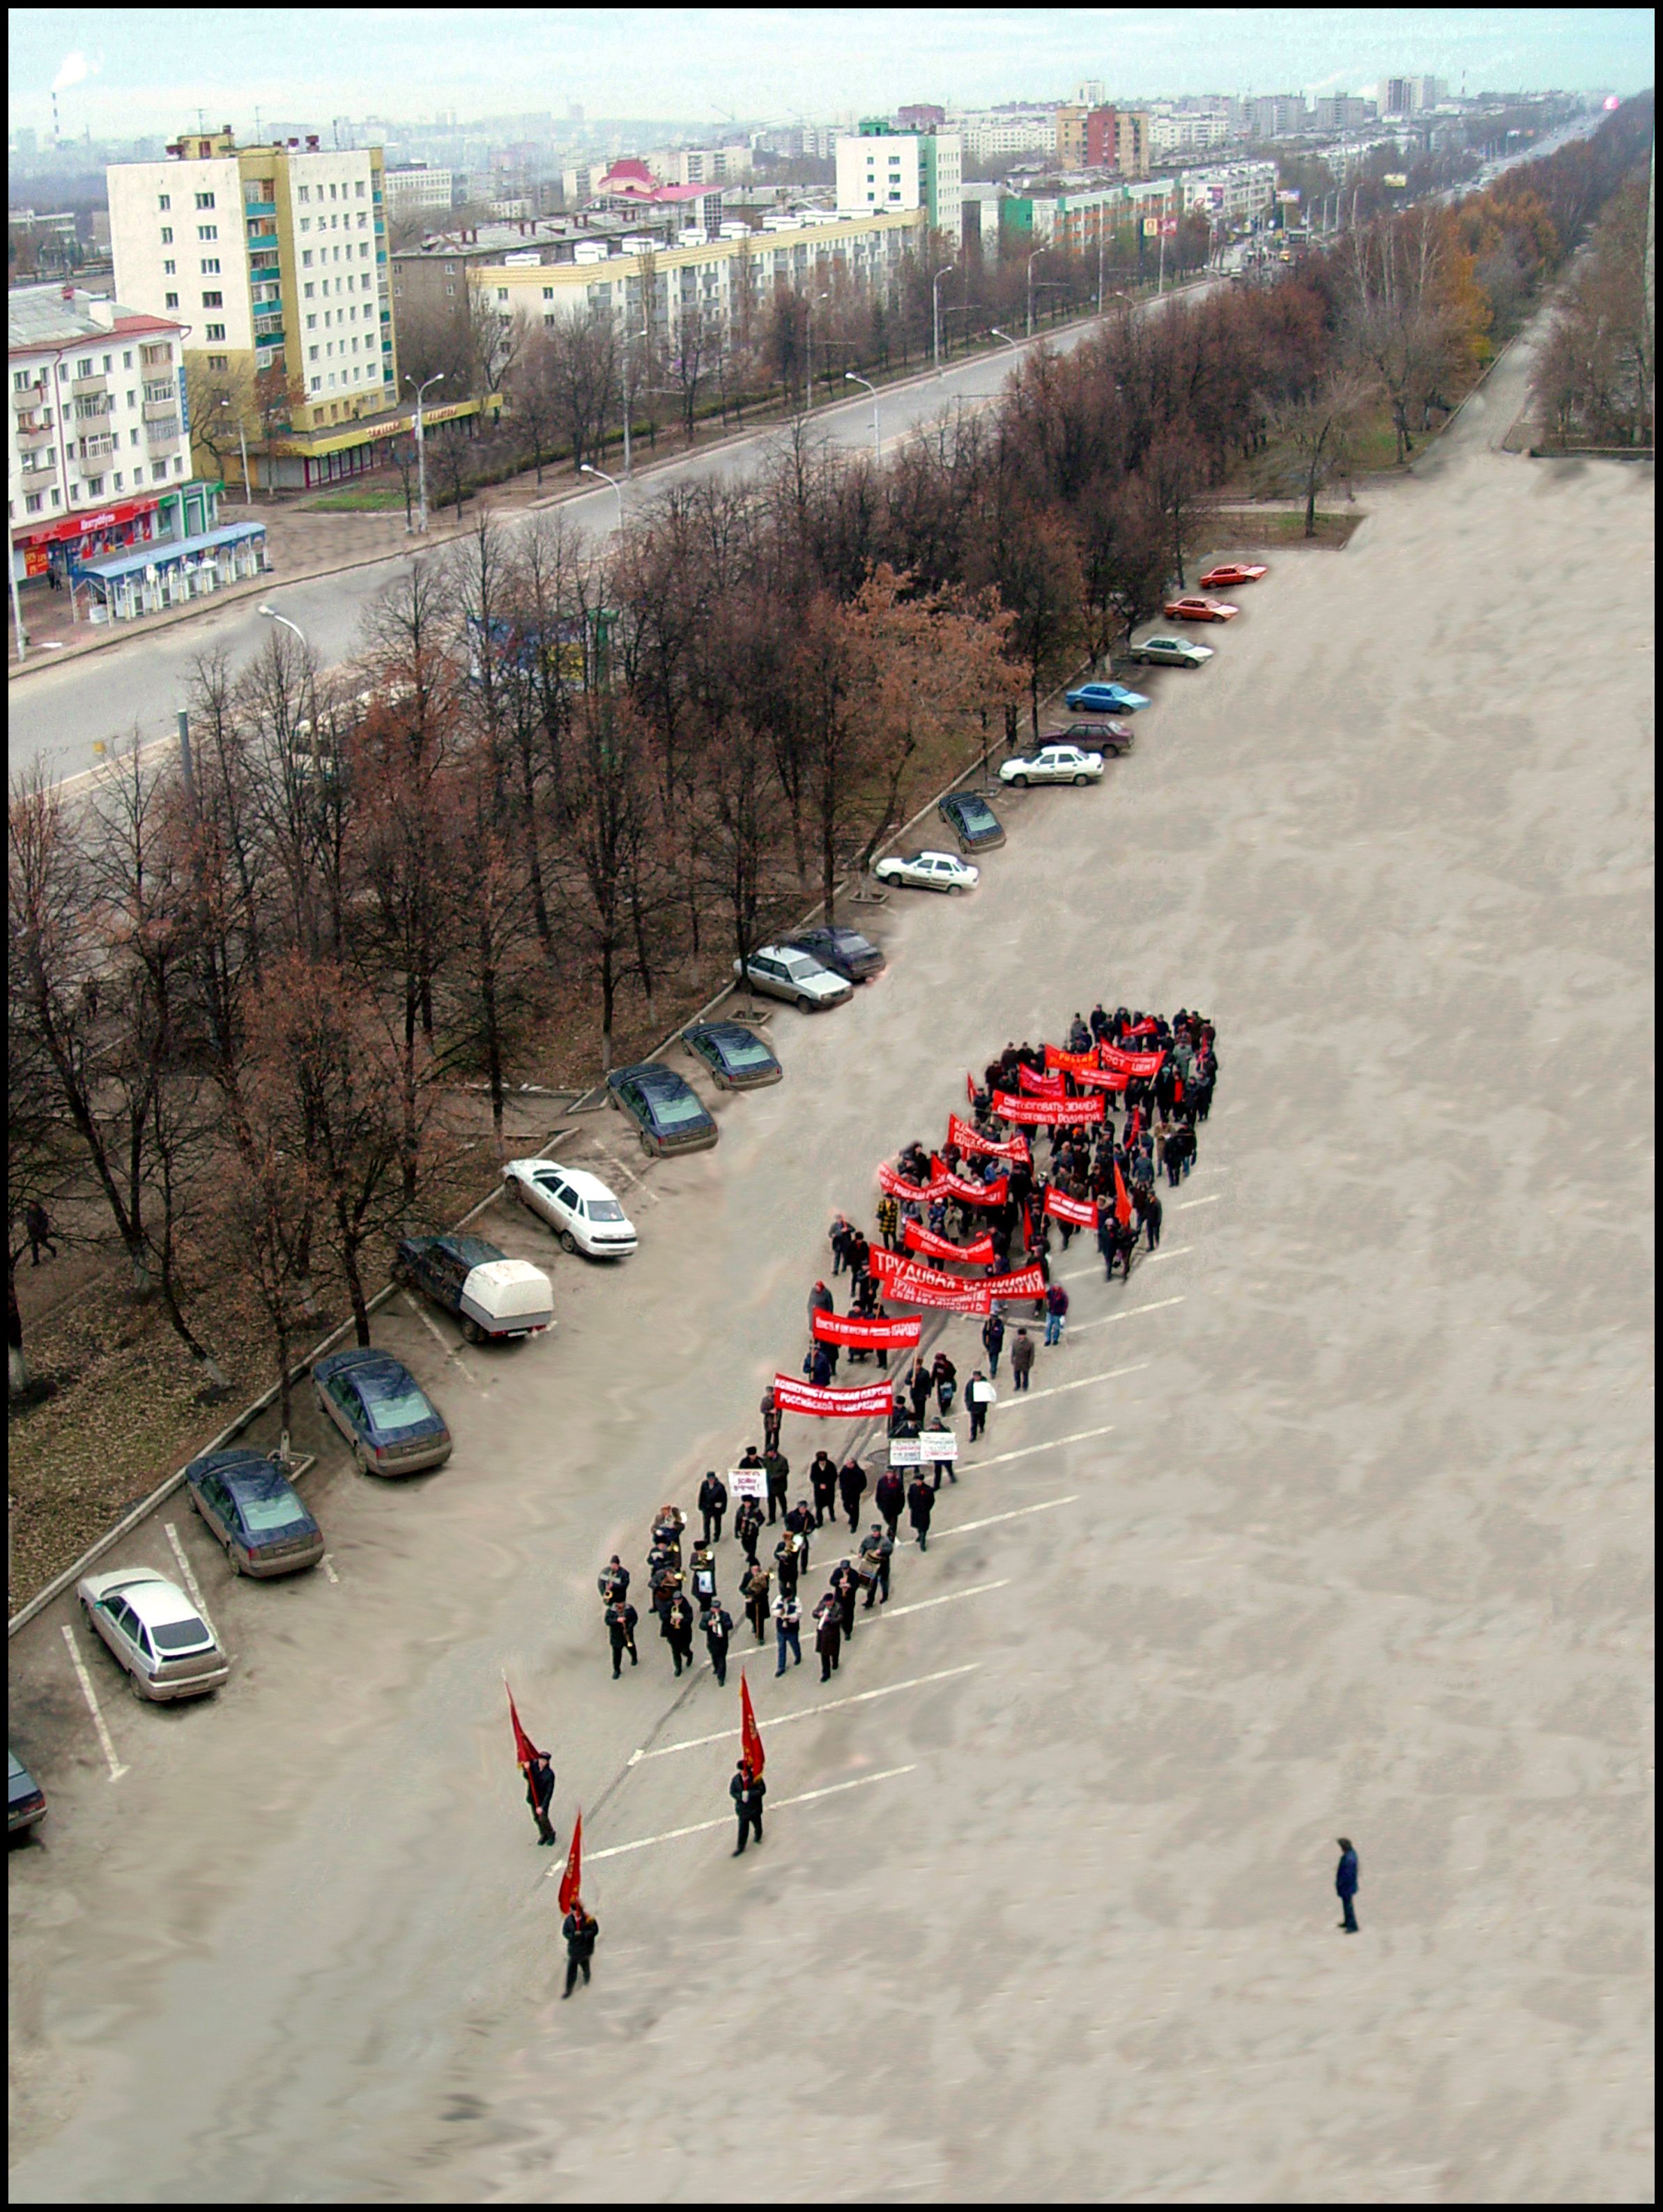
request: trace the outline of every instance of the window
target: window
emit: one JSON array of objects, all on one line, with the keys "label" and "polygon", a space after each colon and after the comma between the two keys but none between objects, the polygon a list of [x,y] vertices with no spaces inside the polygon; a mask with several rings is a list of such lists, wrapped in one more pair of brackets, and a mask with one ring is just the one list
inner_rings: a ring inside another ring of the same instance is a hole
[{"label": "window", "polygon": [[129,431],[130,447],[137,447],[140,441],[140,434],[137,428],[133,428]]},{"label": "window", "polygon": [[164,296],[166,307],[170,310],[176,310],[179,306],[179,301],[180,295],[175,292],[168,292]]},{"label": "window", "polygon": [[125,394],[125,402],[127,409],[131,411],[135,406],[137,403],[137,395],[134,390],[130,389]]},{"label": "window", "polygon": [[228,368],[228,356],[222,355],[210,355],[208,358],[208,368],[213,371],[223,371]]},{"label": "window", "polygon": [[509,293],[507,288],[497,288],[496,295],[498,302],[506,302],[509,298]]},{"label": "window", "polygon": [[308,358],[309,362],[315,362],[319,359],[320,349],[318,344],[311,344],[308,349]]},{"label": "window", "polygon": [[160,211],[164,212],[169,211],[171,208],[171,198],[169,194],[164,193],[158,196],[158,207]]},{"label": "window", "polygon": [[329,185],[330,197],[332,201],[338,198],[338,185],[332,181]]},{"label": "window", "polygon": [[355,186],[355,196],[359,198],[363,198],[366,194],[366,185],[364,181],[357,180]]},{"label": "window", "polygon": [[357,227],[361,229],[368,228],[368,217],[366,214],[360,213],[357,219]]},{"label": "window", "polygon": [[33,514],[41,513],[43,505],[43,495],[39,493],[25,494],[25,507],[27,514]]},{"label": "window", "polygon": [[202,304],[204,308],[222,308],[223,305],[223,295],[222,291],[204,291],[202,295]]},{"label": "window", "polygon": [[314,392],[320,392],[322,388],[321,376],[314,376],[310,379],[310,390]]},{"label": "window", "polygon": [[217,241],[217,227],[213,224],[198,225],[197,234],[199,241],[210,242]]},{"label": "window", "polygon": [[164,245],[169,245],[173,243],[174,238],[174,233],[171,226],[162,226],[161,231],[161,242]]},{"label": "window", "polygon": [[306,327],[308,331],[317,328],[317,317],[315,313],[306,315],[305,320]]},{"label": "window", "polygon": [[312,268],[314,258],[312,250],[307,249],[302,252],[302,264],[303,268]]},{"label": "window", "polygon": [[218,258],[204,258],[200,264],[200,273],[204,276],[218,276],[221,272],[221,263]]},{"label": "window", "polygon": [[87,477],[85,481],[88,495],[92,498],[101,498],[104,494],[104,479],[101,476]]},{"label": "window", "polygon": [[[115,471],[113,477],[113,487],[115,491],[119,492],[124,489],[125,482],[124,474],[120,471]],[[142,481],[142,471],[135,472],[137,477]]]},{"label": "window", "polygon": [[302,234],[308,234],[311,228],[310,217],[301,217],[299,222],[299,229]]},{"label": "window", "polygon": [[297,194],[298,204],[306,204],[309,203],[310,193],[308,185],[303,184],[298,186]]},{"label": "window", "polygon": [[208,342],[223,343],[226,339],[226,326],[222,324],[209,323],[205,327],[204,335]]},{"label": "window", "polygon": [[170,276],[176,275],[176,261],[171,258],[164,259],[163,265],[164,275]]},{"label": "window", "polygon": [[210,191],[200,192],[195,194],[195,205],[198,210],[212,210],[216,204],[214,194]]},{"label": "window", "polygon": [[303,297],[308,300],[314,299],[315,292],[315,287],[313,283],[308,282],[303,284]]},{"label": "window", "polygon": [[75,373],[76,379],[81,380],[90,378],[94,374],[94,364],[92,357],[84,357],[76,362]]}]

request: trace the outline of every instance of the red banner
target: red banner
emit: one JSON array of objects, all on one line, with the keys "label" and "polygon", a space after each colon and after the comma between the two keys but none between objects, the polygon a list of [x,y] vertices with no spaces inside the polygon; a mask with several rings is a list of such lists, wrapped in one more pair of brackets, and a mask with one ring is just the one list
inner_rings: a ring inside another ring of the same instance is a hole
[{"label": "red banner", "polygon": [[1127,1051],[1106,1042],[1099,1047],[1104,1068],[1147,1080],[1156,1074],[1165,1057],[1164,1048],[1143,1052]]},{"label": "red banner", "polygon": [[1124,1072],[1096,1067],[1080,1070],[1073,1079],[1081,1085],[1106,1091],[1117,1093],[1124,1091],[1131,1079]]},{"label": "red banner", "polygon": [[815,1310],[811,1318],[812,1334],[816,1340],[867,1349],[905,1349],[917,1346],[922,1324],[918,1318],[886,1318],[836,1315]]},{"label": "red banner", "polygon": [[888,1416],[893,1404],[891,1385],[886,1382],[851,1388],[817,1388],[783,1375],[777,1375],[772,1384],[776,1407],[780,1411],[825,1418],[864,1418],[878,1415]]},{"label": "red banner", "polygon": [[932,1157],[932,1188],[943,1195],[953,1197],[969,1206],[1002,1206],[1008,1196],[1008,1176],[1002,1176],[989,1182],[958,1176],[939,1158]]},{"label": "red banner", "polygon": [[1046,1098],[1063,1098],[1065,1095],[1064,1081],[1061,1073],[1044,1075],[1038,1074],[1025,1064],[1020,1064],[1018,1070],[1019,1089],[1029,1095]]},{"label": "red banner", "polygon": [[746,1681],[742,1669],[740,1684],[741,1699],[741,1753],[743,1761],[753,1778],[761,1778],[764,1769],[765,1756]]},{"label": "red banner", "polygon": [[985,1279],[984,1285],[992,1298],[998,1299],[1042,1296],[1045,1287],[1043,1269],[1037,1263],[1006,1273]]},{"label": "red banner", "polygon": [[887,1275],[884,1295],[890,1301],[984,1316],[990,1311],[991,1299],[988,1279],[962,1279],[916,1264],[904,1263]]},{"label": "red banner", "polygon": [[1100,1064],[1093,1051],[1081,1053],[1069,1052],[1048,1043],[1045,1047],[1045,1065],[1048,1071],[1063,1071],[1076,1078],[1097,1069]]},{"label": "red banner", "polygon": [[924,1186],[913,1183],[900,1176],[897,1170],[886,1164],[882,1164],[877,1170],[877,1182],[881,1190],[900,1200],[908,1200],[922,1204],[940,1194],[935,1185]]},{"label": "red banner", "polygon": [[1154,1035],[1159,1028],[1156,1020],[1152,1018],[1147,1018],[1125,1031],[1126,1036],[1135,1037]]},{"label": "red banner", "polygon": [[1084,1228],[1094,1230],[1098,1224],[1098,1208],[1095,1203],[1074,1200],[1059,1193],[1053,1188],[1047,1188],[1044,1212],[1051,1217]]},{"label": "red banner", "polygon": [[990,1237],[984,1234],[966,1245],[959,1244],[909,1220],[903,1226],[903,1239],[910,1250],[946,1261],[978,1264],[990,1264],[995,1255]]},{"label": "red banner", "polygon": [[1079,1099],[1045,1100],[1020,1097],[1001,1092],[994,1093],[993,1111],[1003,1119],[1024,1124],[1049,1124],[1075,1126],[1102,1121],[1106,1107],[1101,1095]]},{"label": "red banner", "polygon": [[581,1808],[576,1817],[567,1863],[561,1878],[558,1892],[558,1906],[563,1914],[572,1912],[581,1903],[582,1825]]},{"label": "red banner", "polygon": [[527,1768],[533,1761],[543,1755],[531,1741],[522,1727],[512,1693],[505,1682],[505,1688],[508,1692],[512,1726],[515,1747],[516,1763],[523,1769]]},{"label": "red banner", "polygon": [[1113,1168],[1115,1194],[1114,1208],[1118,1222],[1123,1229],[1130,1224],[1133,1208],[1118,1160]]},{"label": "red banner", "polygon": [[949,1117],[948,1141],[956,1145],[964,1152],[1026,1164],[1030,1157],[1027,1141],[1020,1133],[1008,1139],[996,1141],[983,1135],[971,1125],[955,1115]]}]

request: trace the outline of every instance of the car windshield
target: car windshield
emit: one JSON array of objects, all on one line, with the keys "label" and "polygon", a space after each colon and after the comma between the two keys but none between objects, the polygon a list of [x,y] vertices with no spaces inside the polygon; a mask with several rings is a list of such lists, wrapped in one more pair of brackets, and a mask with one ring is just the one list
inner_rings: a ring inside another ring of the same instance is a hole
[{"label": "car windshield", "polygon": [[594,1222],[613,1223],[624,1221],[626,1218],[621,1206],[613,1199],[591,1198],[588,1203],[588,1217]]},{"label": "car windshield", "polygon": [[650,1094],[649,1102],[654,1121],[666,1129],[694,1126],[706,1118],[704,1109],[696,1095],[690,1091],[684,1090],[673,1094],[655,1091]]},{"label": "car windshield", "polygon": [[759,1067],[770,1064],[773,1056],[769,1048],[758,1039],[746,1036],[724,1041],[722,1050],[729,1066],[740,1069]]},{"label": "car windshield", "polygon": [[211,1647],[213,1639],[202,1621],[192,1620],[149,1626],[149,1635],[158,1654],[174,1654]]},{"label": "car windshield", "polygon": [[392,1434],[434,1419],[434,1411],[418,1388],[408,1376],[360,1376],[357,1384],[376,1431]]}]

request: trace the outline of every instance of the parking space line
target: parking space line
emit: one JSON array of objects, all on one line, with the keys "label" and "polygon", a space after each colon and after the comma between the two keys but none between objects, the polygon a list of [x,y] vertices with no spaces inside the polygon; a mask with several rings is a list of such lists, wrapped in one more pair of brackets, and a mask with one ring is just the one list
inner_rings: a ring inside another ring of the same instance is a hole
[{"label": "parking space line", "polygon": [[88,1670],[81,1656],[72,1626],[65,1623],[62,1627],[62,1633],[106,1759],[111,1782],[118,1781],[128,1770],[118,1759],[111,1735],[101,1712]]},{"label": "parking space line", "polygon": [[210,1616],[198,1584],[173,1522],[163,1523],[165,1533],[174,1554],[188,1591],[204,1623],[217,1644],[221,1642]]},{"label": "parking space line", "polygon": [[618,1175],[623,1176],[646,1198],[655,1203],[659,1202],[659,1194],[646,1184],[641,1173],[607,1152],[594,1139],[596,1155]]},{"label": "parking space line", "polygon": [[339,1577],[329,1555],[326,1552],[320,1557],[320,1562],[328,1580],[332,1584],[338,1586]]},{"label": "parking space line", "polygon": [[402,1293],[405,1303],[411,1313],[430,1334],[447,1358],[453,1361],[475,1389],[484,1395],[482,1387],[456,1347],[448,1343],[432,1319],[417,1303],[408,1291]]},{"label": "parking space line", "polygon": [[[916,1686],[923,1686],[976,1670],[981,1663],[978,1661],[877,1688],[836,1698],[813,1707],[779,1715],[761,1714],[759,1720],[772,1728],[818,1716],[825,1712],[884,1698]],[[631,1754],[629,1764],[631,1767],[643,1761],[740,1737],[741,1731],[737,1727],[648,1750],[639,1749]]]},{"label": "parking space line", "polygon": [[1219,1202],[1222,1194],[1215,1193],[1192,1200],[1181,1202],[1173,1209],[1178,1211],[1189,1210],[1209,1204]]},{"label": "parking space line", "polygon": [[996,1455],[988,1458],[962,1462],[967,1468],[972,1471],[1010,1462],[1079,1441],[1092,1440],[1113,1432],[1113,1424],[1100,1427]]},{"label": "parking space line", "polygon": [[1043,1389],[1016,1393],[997,1401],[999,1408],[1008,1412],[1051,1396],[1106,1380],[1115,1379],[1145,1369],[1151,1364],[1144,1360],[1122,1368],[1081,1377]]},{"label": "parking space line", "polygon": [[990,1516],[936,1532],[941,1540],[979,1530],[997,1523],[1050,1510],[1077,1501],[1078,1493]]},{"label": "parking space line", "polygon": [[[734,1816],[730,1814],[585,1854],[587,1862],[592,1863],[689,1836],[729,1826]],[[770,1808],[771,1815],[789,1808],[803,1805],[856,1788],[868,1786],[917,1771],[917,1761],[900,1767],[857,1778],[777,1801]],[[550,1867],[545,1879],[554,1879],[563,1871],[563,1865]]]},{"label": "parking space line", "polygon": [[1130,1317],[1173,1306],[1186,1302],[1183,1294],[1165,1299],[1130,1308],[1087,1322],[1077,1324],[1074,1333],[1112,1324]]}]

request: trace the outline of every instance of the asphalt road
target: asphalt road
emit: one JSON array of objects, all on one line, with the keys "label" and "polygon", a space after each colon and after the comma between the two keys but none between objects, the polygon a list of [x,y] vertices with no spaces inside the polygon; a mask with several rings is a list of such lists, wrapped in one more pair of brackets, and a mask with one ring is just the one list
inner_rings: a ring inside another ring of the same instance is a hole
[{"label": "asphalt road", "polygon": [[[1507,363],[1422,475],[1380,489],[1349,551],[1282,556],[1201,673],[1154,672],[1136,750],[1097,790],[1027,794],[971,899],[899,896],[882,916],[890,970],[834,1015],[774,1018],[787,1082],[722,1106],[720,1148],[628,1182],[643,1249],[618,1273],[555,1257],[558,1334],[503,1356],[472,1351],[395,1302],[382,1333],[442,1397],[462,1440],[448,1468],[395,1488],[355,1478],[332,1449],[312,1480],[338,1579],[235,1586],[183,1513],[171,1516],[239,1665],[215,1702],[172,1713],[133,1706],[100,1652],[87,1656],[123,1778],[111,1782],[54,1614],[14,1643],[14,1737],[52,1793],[44,1840],[12,1857],[13,2199],[36,2202],[748,2200],[1626,2202],[1649,2191],[1648,1853],[1651,472],[1500,454],[1522,371]],[[1194,1177],[1169,1197],[1164,1249],[1123,1287],[1079,1277],[1069,1337],[970,1454],[925,1556],[899,1554],[891,1618],[862,1621],[833,1686],[753,1668],[772,1792],[765,1845],[733,1861],[724,1782],[738,1704],[643,1637],[641,1669],[609,1680],[593,1576],[614,1545],[640,1565],[650,1512],[748,1441],[764,1377],[795,1358],[831,1210],[868,1204],[874,1161],[940,1124],[990,1047],[1049,1031],[1099,996],[1213,1014],[1223,1072]],[[555,1893],[513,1770],[500,1669],[557,1763],[561,1838],[582,1802],[601,1936],[594,1987],[562,2003]],[[1331,1883],[1339,1833],[1360,1846],[1361,1935],[1340,1935]],[[551,1252],[520,1215],[500,1231],[514,1252]],[[160,1529],[132,1555],[170,1564]]]},{"label": "asphalt road", "polygon": [[[95,740],[108,746],[171,738],[197,659],[217,649],[237,665],[263,647],[268,628],[252,598],[205,610],[199,617],[129,639],[118,647],[25,675],[9,685],[9,767],[14,775],[42,758],[55,775],[72,775],[94,767]],[[359,628],[367,610],[412,557],[401,556],[290,585],[276,579],[265,599],[301,629],[326,668],[358,651]],[[879,403],[880,427],[885,448],[961,400],[992,396],[1009,372],[1000,352],[947,367],[940,381],[930,375],[883,392]],[[710,477],[736,478],[756,470],[783,434],[773,428],[642,472],[624,492],[625,516],[673,485]],[[873,438],[872,402],[864,395],[814,411],[814,431],[834,447],[869,449]],[[582,534],[607,534],[616,527],[620,507],[615,493],[605,487],[562,503],[558,512]],[[1043,334],[1042,341],[1066,351],[1093,326],[1087,321]],[[509,530],[523,526],[523,514],[504,519]],[[1189,287],[1187,297],[1209,287]]]}]

